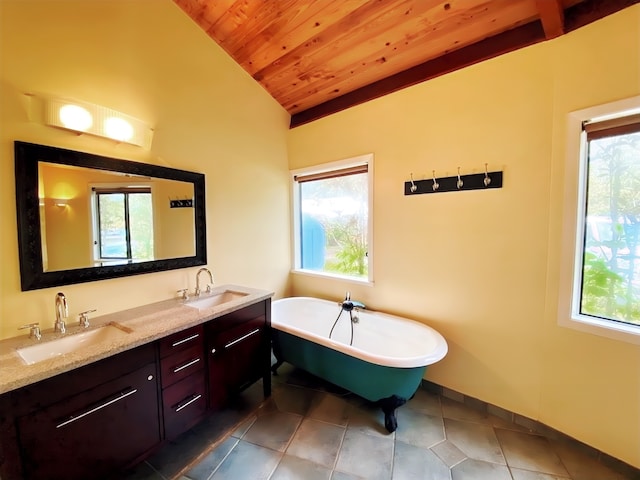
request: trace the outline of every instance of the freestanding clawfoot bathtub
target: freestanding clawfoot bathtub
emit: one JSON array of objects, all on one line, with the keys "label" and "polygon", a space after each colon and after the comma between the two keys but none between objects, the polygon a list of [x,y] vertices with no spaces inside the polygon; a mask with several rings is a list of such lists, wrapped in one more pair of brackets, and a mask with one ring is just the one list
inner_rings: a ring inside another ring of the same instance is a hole
[{"label": "freestanding clawfoot bathtub", "polygon": [[294,297],[272,301],[273,348],[277,362],[271,369],[277,375],[277,369],[285,361],[380,405],[385,414],[385,428],[392,433],[397,427],[395,410],[413,396],[421,382],[427,366],[440,360],[446,355],[448,348],[445,339],[434,329],[416,321],[377,312],[363,311],[357,308],[357,302],[335,302],[307,297]]}]

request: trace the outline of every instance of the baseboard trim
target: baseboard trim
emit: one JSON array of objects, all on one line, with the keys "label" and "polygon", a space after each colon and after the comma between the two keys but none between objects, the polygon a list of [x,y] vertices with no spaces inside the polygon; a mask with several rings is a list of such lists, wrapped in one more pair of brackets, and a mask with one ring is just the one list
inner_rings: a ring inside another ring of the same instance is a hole
[{"label": "baseboard trim", "polygon": [[448,388],[427,380],[423,379],[421,388],[429,392],[463,404],[477,411],[493,415],[513,424],[527,429],[531,432],[546,436],[546,437],[570,443],[590,457],[595,459],[624,476],[629,478],[640,479],[640,470],[629,464],[542,423],[524,416]]}]

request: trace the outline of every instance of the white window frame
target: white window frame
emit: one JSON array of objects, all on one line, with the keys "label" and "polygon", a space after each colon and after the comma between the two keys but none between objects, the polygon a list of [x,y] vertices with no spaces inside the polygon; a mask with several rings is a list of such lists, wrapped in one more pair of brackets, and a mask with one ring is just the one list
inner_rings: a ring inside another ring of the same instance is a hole
[{"label": "white window frame", "polygon": [[609,117],[621,116],[640,112],[640,96],[630,98],[569,113],[567,127],[566,156],[564,174],[564,199],[560,275],[558,305],[558,324],[561,326],[629,343],[640,345],[640,326],[627,324],[580,314],[581,276],[584,242],[586,178],[587,168],[586,134],[583,130],[583,122],[603,120]]},{"label": "white window frame", "polygon": [[[374,281],[373,266],[374,261],[373,246],[373,214],[374,158],[373,154],[365,154],[359,156],[323,164],[290,171],[292,190],[292,257],[293,273],[319,277],[339,279],[361,284],[373,285]],[[368,275],[366,279],[357,277],[301,268],[300,201],[300,184],[295,180],[295,176],[324,173],[347,168],[361,166],[367,164],[368,194],[367,256],[368,264]]]}]

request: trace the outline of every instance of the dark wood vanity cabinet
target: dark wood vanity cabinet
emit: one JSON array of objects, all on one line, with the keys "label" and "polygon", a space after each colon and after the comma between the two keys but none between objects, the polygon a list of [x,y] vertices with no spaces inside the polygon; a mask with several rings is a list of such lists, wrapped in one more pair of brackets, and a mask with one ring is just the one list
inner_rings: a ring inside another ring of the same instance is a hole
[{"label": "dark wood vanity cabinet", "polygon": [[229,403],[235,395],[262,377],[265,397],[270,395],[270,315],[271,309],[270,298],[262,302],[249,306],[209,322],[205,326],[207,345],[209,388],[209,408],[216,410]]},{"label": "dark wood vanity cabinet", "polygon": [[203,325],[199,325],[169,336],[159,341],[164,424],[165,438],[170,439],[189,429],[204,417],[207,409],[206,393],[204,343]]},{"label": "dark wood vanity cabinet", "polygon": [[209,412],[220,408],[232,401],[234,395],[262,377],[265,397],[270,395],[270,298],[204,323],[63,374],[0,395],[0,477],[4,480],[74,479],[117,478],[117,471],[141,461],[164,441],[174,438],[199,422]]},{"label": "dark wood vanity cabinet", "polygon": [[20,389],[3,396],[0,424],[2,431],[2,478],[52,479],[81,479],[104,478],[111,472],[135,462],[160,443],[158,384],[156,353],[154,345],[147,345],[114,356],[81,368]]}]

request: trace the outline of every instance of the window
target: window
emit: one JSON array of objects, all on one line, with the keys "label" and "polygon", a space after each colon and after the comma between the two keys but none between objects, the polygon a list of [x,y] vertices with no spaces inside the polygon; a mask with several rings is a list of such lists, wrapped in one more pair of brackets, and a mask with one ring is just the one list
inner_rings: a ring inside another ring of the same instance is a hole
[{"label": "window", "polygon": [[[640,343],[640,112],[636,99],[574,113],[570,119],[570,138],[575,135],[580,141],[579,153],[570,143],[566,183],[570,186],[572,174],[578,179],[575,188],[576,203],[568,202],[565,208],[565,229],[573,223],[573,256],[564,241],[563,259],[573,259],[571,282],[570,306],[562,297],[567,293],[561,284],[560,324],[635,343]],[[579,157],[578,169],[571,168]],[[565,321],[567,305],[570,318]],[[573,216],[567,213],[573,208]]]},{"label": "window", "polygon": [[339,276],[362,281],[372,281],[372,224],[370,216],[372,200],[372,154],[359,157],[292,172],[294,207],[294,265],[296,271],[333,276]]},{"label": "window", "polygon": [[94,226],[94,257],[98,263],[105,264],[129,263],[134,262],[154,260],[153,238],[152,207],[151,187],[92,187]]},{"label": "window", "polygon": [[640,326],[640,114],[601,121],[588,122],[584,124],[586,147],[586,177],[584,194],[583,243],[581,264],[581,291],[580,314]]}]

